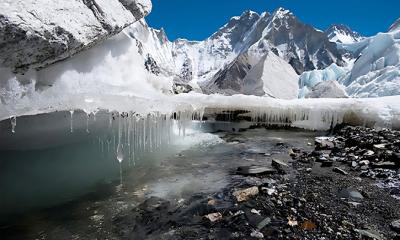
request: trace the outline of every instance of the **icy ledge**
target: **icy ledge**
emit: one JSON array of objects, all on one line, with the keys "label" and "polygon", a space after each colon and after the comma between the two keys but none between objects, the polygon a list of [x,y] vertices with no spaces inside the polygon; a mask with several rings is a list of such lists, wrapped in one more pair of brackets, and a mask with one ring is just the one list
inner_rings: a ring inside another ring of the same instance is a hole
[{"label": "icy ledge", "polygon": [[[84,110],[88,116],[93,116],[100,111],[104,112],[118,112],[133,115],[163,114],[169,118],[173,118],[185,122],[193,120],[206,120],[213,121],[215,116],[232,112],[242,112],[241,117],[255,123],[261,123],[269,125],[288,126],[297,127],[312,130],[325,130],[341,123],[356,125],[362,125],[370,127],[400,129],[400,96],[364,99],[305,99],[285,100],[263,97],[240,95],[229,96],[213,95],[206,95],[193,93],[170,96],[162,96],[152,99],[136,97],[106,96],[102,98],[79,98],[71,95],[70,108],[61,108],[56,111]],[[17,116],[56,112],[52,108],[37,108],[41,110],[19,111]],[[1,115],[1,120],[10,119],[10,126],[15,126],[18,117]]]}]

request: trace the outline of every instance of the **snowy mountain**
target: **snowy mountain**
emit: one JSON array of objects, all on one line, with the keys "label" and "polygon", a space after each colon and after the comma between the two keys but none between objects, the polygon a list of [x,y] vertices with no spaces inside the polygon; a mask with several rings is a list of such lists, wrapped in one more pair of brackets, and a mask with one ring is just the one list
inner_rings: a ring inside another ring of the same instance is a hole
[{"label": "snowy mountain", "polygon": [[342,24],[332,24],[325,32],[325,33],[328,37],[330,41],[334,42],[347,44],[361,41],[363,38],[360,34],[352,30],[347,26]]},{"label": "snowy mountain", "polygon": [[[173,78],[176,85],[184,85],[208,93],[219,93],[231,95],[238,93],[253,95],[266,95],[281,98],[293,98],[297,96],[298,88],[297,83],[299,74],[305,71],[317,69],[323,69],[334,63],[340,66],[345,65],[342,57],[335,44],[331,42],[323,32],[303,23],[289,11],[279,7],[273,14],[265,13],[260,15],[251,11],[246,11],[240,16],[234,17],[214,34],[203,41],[194,42],[183,39],[179,39],[172,42],[168,40],[163,30],[156,30],[149,27],[144,20],[133,25],[128,31],[131,36],[136,39],[147,62],[156,68],[155,73]],[[280,88],[272,87],[280,84]],[[281,91],[286,88],[286,92]]]},{"label": "snowy mountain", "polygon": [[400,18],[399,18],[390,26],[389,31],[393,31],[398,30],[400,29]]}]

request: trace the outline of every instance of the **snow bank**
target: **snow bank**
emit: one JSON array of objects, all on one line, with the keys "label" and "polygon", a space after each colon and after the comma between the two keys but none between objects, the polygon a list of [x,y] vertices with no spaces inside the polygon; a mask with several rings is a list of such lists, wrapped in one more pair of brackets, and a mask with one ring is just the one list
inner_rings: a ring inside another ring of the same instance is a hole
[{"label": "snow bank", "polygon": [[310,90],[312,88],[317,85],[317,84],[325,81],[329,81],[333,80],[336,81],[345,76],[351,66],[350,65],[346,67],[341,67],[337,66],[334,62],[334,64],[332,64],[328,67],[322,70],[316,70],[304,72],[300,77],[299,82],[300,91],[299,92],[299,98],[304,98]]},{"label": "snow bank", "polygon": [[354,66],[346,77],[338,80],[347,87],[347,91],[349,95],[357,97],[377,97],[395,95],[400,95],[400,30],[398,29],[387,33],[380,33],[377,35],[366,40],[367,44],[360,53],[360,57],[355,61]]}]

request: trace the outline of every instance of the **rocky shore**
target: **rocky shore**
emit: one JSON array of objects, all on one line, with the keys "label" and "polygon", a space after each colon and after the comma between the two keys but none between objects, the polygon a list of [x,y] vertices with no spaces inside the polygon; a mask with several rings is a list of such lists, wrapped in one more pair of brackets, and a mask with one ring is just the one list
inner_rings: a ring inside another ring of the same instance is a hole
[{"label": "rocky shore", "polygon": [[[121,239],[297,239],[400,239],[400,190],[399,186],[400,172],[400,132],[383,129],[379,130],[356,127],[337,128],[331,136],[316,137],[315,142],[315,150],[311,151],[296,148],[284,142],[278,143],[276,147],[290,156],[291,160],[271,158],[268,152],[262,153],[265,157],[265,165],[249,165],[231,169],[232,174],[230,184],[221,191],[211,194],[198,193],[189,198],[174,202],[155,197],[148,198],[141,204],[129,212],[121,213],[113,219],[114,233]],[[238,135],[229,134],[225,138],[226,142],[242,141]]]}]

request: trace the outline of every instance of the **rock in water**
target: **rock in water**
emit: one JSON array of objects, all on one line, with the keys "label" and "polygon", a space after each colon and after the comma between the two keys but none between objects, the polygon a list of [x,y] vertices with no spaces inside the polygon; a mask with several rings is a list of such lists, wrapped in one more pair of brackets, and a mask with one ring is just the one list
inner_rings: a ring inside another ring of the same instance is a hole
[{"label": "rock in water", "polygon": [[282,173],[282,172],[286,172],[289,167],[287,164],[282,161],[277,159],[273,159],[271,165],[277,169],[278,171]]},{"label": "rock in water", "polygon": [[51,1],[45,0],[2,0],[0,4],[0,65],[10,68],[17,72],[24,72],[30,68],[41,68],[69,57],[98,43],[105,39],[118,33],[126,27],[147,15],[151,11],[152,5],[150,0],[95,0],[71,1],[55,0]]}]

